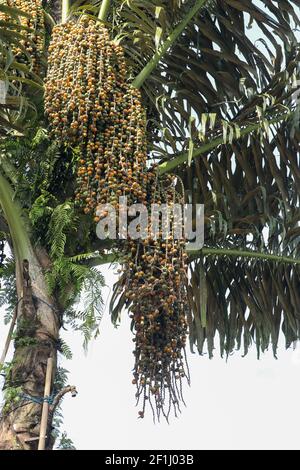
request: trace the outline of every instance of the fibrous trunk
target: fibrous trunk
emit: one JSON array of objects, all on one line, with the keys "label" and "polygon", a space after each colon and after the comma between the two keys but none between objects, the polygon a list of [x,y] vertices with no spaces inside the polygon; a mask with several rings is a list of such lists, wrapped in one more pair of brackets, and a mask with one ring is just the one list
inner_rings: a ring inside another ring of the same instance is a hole
[{"label": "fibrous trunk", "polygon": [[[14,341],[15,345],[15,350],[12,362],[6,375],[4,387],[5,401],[0,420],[0,450],[37,450],[38,443],[47,361],[48,357],[53,357],[55,366],[56,362],[59,325],[59,320],[54,300],[49,296],[43,274],[41,265],[37,260],[31,264],[24,260],[22,272],[17,268],[17,287],[19,302],[17,327]],[[53,444],[51,437],[51,419],[48,424],[46,447],[51,450]]]}]

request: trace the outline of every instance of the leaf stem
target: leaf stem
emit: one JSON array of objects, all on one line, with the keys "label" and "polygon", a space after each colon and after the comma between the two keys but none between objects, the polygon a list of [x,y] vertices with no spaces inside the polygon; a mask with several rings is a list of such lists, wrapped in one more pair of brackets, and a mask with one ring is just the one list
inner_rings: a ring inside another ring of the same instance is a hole
[{"label": "leaf stem", "polygon": [[[251,259],[259,259],[265,261],[276,262],[286,264],[293,264],[300,265],[300,258],[296,258],[288,256],[275,255],[262,252],[258,252],[247,250],[203,247],[201,250],[193,251],[188,251],[189,256],[190,260],[194,260],[203,256],[210,256],[229,257]],[[116,254],[106,254],[88,260],[88,264],[95,267],[98,266],[113,263],[119,263],[123,260]]]},{"label": "leaf stem", "polygon": [[87,259],[87,264],[91,267],[96,267],[102,265],[115,263],[119,263],[121,262],[121,258],[116,254],[115,253],[112,253],[108,254],[102,254],[97,257],[94,257],[88,260]]},{"label": "leaf stem", "polygon": [[195,252],[189,252],[190,259],[196,259],[202,255],[207,256],[215,256],[238,257],[248,259],[258,259],[262,260],[287,264],[293,264],[300,265],[300,258],[296,258],[288,256],[275,255],[262,252],[258,252],[247,250],[231,249],[213,248],[209,248],[207,247]]},{"label": "leaf stem", "polygon": [[10,235],[13,243],[15,257],[20,269],[21,269],[22,261],[25,259],[31,260],[32,249],[25,221],[22,215],[22,210],[18,202],[14,197],[14,191],[5,177],[0,173],[0,205],[3,211],[5,219],[8,225],[10,231]]},{"label": "leaf stem", "polygon": [[111,0],[103,0],[101,4],[100,11],[99,9],[98,19],[103,22],[105,22],[107,19],[111,5]]},{"label": "leaf stem", "polygon": [[[180,165],[188,161],[189,156],[189,152],[185,152],[168,161],[164,162],[158,166],[158,174],[161,175],[168,173],[172,171]],[[198,148],[194,150],[192,158],[198,157],[199,156],[214,149],[220,145],[224,144],[223,135],[214,139]],[[240,137],[243,137],[260,128],[262,123],[256,123],[250,125],[243,129],[241,131]],[[276,117],[268,121],[269,125],[275,124],[280,122],[287,118],[287,114]]]},{"label": "leaf stem", "polygon": [[207,1],[208,0],[197,0],[194,5],[189,11],[183,20],[182,20],[168,37],[141,72],[137,76],[132,83],[133,87],[140,88],[143,84],[149,77],[153,71],[158,65],[169,49],[175,42],[182,33],[188,24]]},{"label": "leaf stem", "polygon": [[71,4],[70,0],[62,0],[62,23],[66,23],[70,10]]}]

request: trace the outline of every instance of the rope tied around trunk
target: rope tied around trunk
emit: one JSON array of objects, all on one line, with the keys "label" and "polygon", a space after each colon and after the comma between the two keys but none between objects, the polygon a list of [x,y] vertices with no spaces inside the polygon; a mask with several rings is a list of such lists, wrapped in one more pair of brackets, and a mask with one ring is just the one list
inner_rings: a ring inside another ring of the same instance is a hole
[{"label": "rope tied around trunk", "polygon": [[42,404],[45,402],[49,404],[50,405],[52,405],[55,397],[55,394],[49,395],[51,396],[40,397],[32,396],[28,394],[21,394],[20,397],[26,400],[28,400],[34,403],[38,404]]}]

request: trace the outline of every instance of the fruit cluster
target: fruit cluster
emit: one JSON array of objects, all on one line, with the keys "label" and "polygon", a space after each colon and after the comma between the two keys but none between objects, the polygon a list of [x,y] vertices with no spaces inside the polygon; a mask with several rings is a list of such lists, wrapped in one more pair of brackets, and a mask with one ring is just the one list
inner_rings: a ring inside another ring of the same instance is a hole
[{"label": "fruit cluster", "polygon": [[[45,97],[46,114],[49,120],[51,135],[60,141],[79,149],[77,201],[82,205],[86,213],[96,213],[99,204],[112,204],[117,208],[120,195],[128,196],[128,202],[145,202],[147,178],[146,163],[147,158],[146,119],[139,91],[127,84],[127,71],[122,47],[110,40],[107,29],[88,17],[83,16],[77,21],[72,21],[55,27],[49,49],[49,66],[46,80]],[[95,216],[95,221],[99,221],[99,216]]]},{"label": "fruit cluster", "polygon": [[150,225],[148,239],[136,241],[130,239],[127,243],[127,250],[130,254],[123,268],[126,281],[124,285],[125,293],[129,303],[135,336],[133,340],[135,344],[135,362],[133,382],[137,387],[137,400],[143,402],[138,416],[144,417],[145,409],[148,402],[152,410],[154,419],[163,416],[168,419],[172,407],[175,413],[180,410],[180,403],[183,399],[182,392],[182,383],[185,378],[189,381],[189,373],[186,360],[185,351],[187,332],[186,310],[188,304],[186,290],[187,268],[187,256],[184,251],[185,243],[183,236],[176,238],[178,225],[183,224],[182,220],[177,221],[174,210],[174,204],[179,202],[175,191],[174,178],[169,176],[162,182],[153,180],[149,186],[151,204],[166,204],[169,212],[169,221],[165,221],[169,227],[161,225],[159,233]]},{"label": "fruit cluster", "polygon": [[[39,74],[40,68],[41,56],[44,49],[44,14],[42,4],[42,0],[5,0],[8,6],[20,9],[23,12],[29,16],[19,16],[20,26],[28,29],[17,30],[22,37],[18,46],[13,47],[13,52],[18,62],[28,62],[28,57],[30,57],[32,66],[32,71]],[[4,13],[1,13],[0,19],[12,23],[12,19]]]},{"label": "fruit cluster", "polygon": [[[173,176],[158,180],[156,170],[147,168],[147,146],[146,117],[141,101],[140,92],[127,84],[127,69],[122,47],[110,40],[107,29],[89,17],[83,16],[78,20],[54,27],[49,51],[49,64],[45,88],[45,108],[49,123],[50,133],[53,138],[74,148],[78,155],[77,200],[87,214],[92,213],[97,223],[104,215],[97,210],[101,204],[111,204],[118,210],[119,196],[126,196],[129,205],[135,202],[147,204],[167,204],[172,215],[172,208],[178,199]],[[187,332],[186,314],[187,302],[185,289],[187,272],[186,256],[184,252],[184,240],[173,238],[176,222],[171,214],[170,219],[171,230],[165,240],[159,233],[157,239],[153,233],[154,227],[149,227],[149,237],[144,240],[127,240],[121,243],[127,260],[123,267],[124,288],[131,314],[135,336],[135,364],[133,381],[137,387],[137,399],[143,403],[138,416],[143,417],[147,403],[151,406],[154,416],[168,418],[172,407],[176,415],[182,400],[182,381],[189,376],[185,355],[185,347]]]}]

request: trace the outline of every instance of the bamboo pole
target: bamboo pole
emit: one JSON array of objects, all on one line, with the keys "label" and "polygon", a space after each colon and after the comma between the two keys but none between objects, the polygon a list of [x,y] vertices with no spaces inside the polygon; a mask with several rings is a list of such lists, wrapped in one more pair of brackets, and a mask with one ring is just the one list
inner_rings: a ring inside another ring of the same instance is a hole
[{"label": "bamboo pole", "polygon": [[[40,428],[40,434],[39,439],[38,450],[45,450],[46,435],[47,429],[49,410],[49,400],[44,400],[43,404],[41,421]],[[44,399],[49,398],[51,390],[52,377],[53,365],[53,357],[49,357],[47,362],[47,366],[45,383],[44,394]]]},{"label": "bamboo pole", "polygon": [[14,310],[13,316],[11,322],[9,330],[5,344],[1,357],[0,362],[0,372],[5,362],[6,357],[12,338],[13,333],[17,318],[18,312],[18,307],[16,306]]}]

